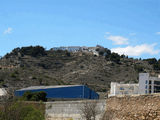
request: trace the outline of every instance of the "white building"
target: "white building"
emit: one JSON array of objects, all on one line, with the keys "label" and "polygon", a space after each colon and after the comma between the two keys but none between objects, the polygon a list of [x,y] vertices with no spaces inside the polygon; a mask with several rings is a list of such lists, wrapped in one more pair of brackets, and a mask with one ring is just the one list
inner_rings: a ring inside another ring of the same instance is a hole
[{"label": "white building", "polygon": [[152,77],[148,74],[150,73],[139,73],[139,83],[137,84],[122,84],[114,82],[111,82],[111,87],[109,96],[124,95],[142,94],[160,93],[160,75],[157,77]]},{"label": "white building", "polygon": [[99,53],[95,50],[99,47],[89,47],[89,52],[92,52],[94,55],[99,56]]},{"label": "white building", "polygon": [[160,76],[156,77],[152,77],[148,74],[150,73],[140,73],[139,76],[139,94],[145,94],[156,93],[160,93]]},{"label": "white building", "polygon": [[56,50],[61,50],[65,51],[66,50],[70,52],[77,52],[81,51],[84,52],[88,52],[92,53],[97,56],[99,56],[99,53],[95,50],[99,47],[101,46],[94,47],[90,47],[82,46],[83,47],[77,46],[70,46],[64,47],[66,46],[63,46],[59,47],[53,47],[52,50],[58,51]]},{"label": "white building", "polygon": [[3,88],[0,88],[0,96],[4,96],[7,95],[7,91]]},{"label": "white building", "polygon": [[109,96],[123,95],[127,95],[138,94],[139,85],[137,84],[122,84],[115,82],[111,82],[111,87]]},{"label": "white building", "polygon": [[61,46],[63,47],[55,47],[51,49],[56,50],[66,50],[70,52],[74,52],[81,51],[81,47],[79,46],[71,46],[65,47]]}]

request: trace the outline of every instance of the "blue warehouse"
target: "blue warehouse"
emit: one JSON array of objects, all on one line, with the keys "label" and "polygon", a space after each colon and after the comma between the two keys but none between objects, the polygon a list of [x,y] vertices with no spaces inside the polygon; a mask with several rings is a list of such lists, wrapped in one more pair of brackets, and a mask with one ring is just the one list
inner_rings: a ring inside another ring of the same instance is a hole
[{"label": "blue warehouse", "polygon": [[61,86],[61,85],[59,86],[33,86],[26,88],[20,89],[15,91],[15,96],[23,96],[23,95],[26,91],[35,92],[43,91],[47,93],[47,98],[58,99],[99,99],[99,95],[97,93],[86,86],[84,85],[67,85]]}]

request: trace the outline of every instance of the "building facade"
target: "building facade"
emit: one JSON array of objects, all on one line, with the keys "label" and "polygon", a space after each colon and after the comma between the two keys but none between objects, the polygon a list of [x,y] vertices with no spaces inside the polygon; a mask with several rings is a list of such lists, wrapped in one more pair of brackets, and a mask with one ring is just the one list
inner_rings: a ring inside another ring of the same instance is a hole
[{"label": "building facade", "polygon": [[109,96],[124,95],[128,95],[141,94],[145,94],[160,93],[160,76],[156,77],[153,77],[148,74],[150,73],[139,73],[139,83],[137,84],[124,84],[113,82],[111,82],[111,87]]},{"label": "building facade", "polygon": [[156,77],[152,77],[148,74],[150,73],[140,73],[139,76],[139,94],[145,94],[156,93],[160,93],[160,76]]},{"label": "building facade", "polygon": [[55,47],[51,49],[56,51],[57,50],[61,50],[65,51],[66,50],[70,52],[76,52],[81,51],[81,47],[79,46],[72,46],[64,47],[66,46],[62,47],[64,46],[60,47]]},{"label": "building facade", "polygon": [[[81,52],[88,52],[88,53],[93,53],[94,55],[99,56],[99,53],[96,50],[98,47],[86,47],[86,46],[82,46],[81,48],[80,46],[67,46],[65,47],[65,46],[62,46],[62,47],[53,47],[52,50],[58,51],[57,50],[62,50],[64,51],[67,50],[67,51],[75,53],[74,52],[80,52],[81,51]],[[99,47],[100,47],[100,46]]]}]

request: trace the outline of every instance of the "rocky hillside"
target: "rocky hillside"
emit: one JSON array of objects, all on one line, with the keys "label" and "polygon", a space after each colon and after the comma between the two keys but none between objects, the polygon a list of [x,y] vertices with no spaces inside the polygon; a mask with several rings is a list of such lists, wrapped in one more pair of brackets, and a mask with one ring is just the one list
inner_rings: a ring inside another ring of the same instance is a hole
[{"label": "rocky hillside", "polygon": [[109,49],[103,48],[96,49],[98,50],[100,56],[96,56],[91,53],[87,52],[81,52],[71,53],[67,51],[63,51],[45,50],[42,46],[38,46],[32,47],[27,47],[17,48],[0,59],[0,86],[14,89],[21,88],[29,86],[38,85],[57,85],[80,84],[88,84],[91,88],[97,90],[95,91],[103,92],[109,89],[111,80],[112,81],[128,83],[134,83],[138,82],[138,72],[149,72],[154,74],[159,72],[159,62],[154,59],[141,60],[137,59],[129,58],[127,56],[121,55],[121,56],[115,53],[111,53]]}]

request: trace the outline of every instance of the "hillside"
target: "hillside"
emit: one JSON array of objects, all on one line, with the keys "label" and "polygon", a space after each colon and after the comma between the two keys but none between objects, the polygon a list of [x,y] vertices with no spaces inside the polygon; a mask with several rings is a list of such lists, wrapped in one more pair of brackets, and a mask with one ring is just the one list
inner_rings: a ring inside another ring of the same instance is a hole
[{"label": "hillside", "polygon": [[27,47],[17,48],[0,59],[0,87],[6,87],[13,90],[29,86],[38,85],[55,85],[78,84],[87,84],[93,89],[100,92],[104,92],[109,89],[111,81],[129,83],[134,83],[138,82],[138,72],[149,72],[153,74],[159,73],[158,61],[154,61],[154,59],[143,60],[133,59],[123,55],[121,56],[115,53],[111,53],[109,49],[104,49],[105,55],[99,49],[99,56],[96,56],[90,53],[82,52],[70,53],[66,51],[62,51],[60,50],[56,51],[52,50],[46,50],[42,47],[38,46],[34,47],[30,46],[31,47]]}]

